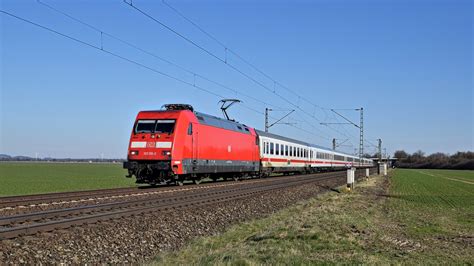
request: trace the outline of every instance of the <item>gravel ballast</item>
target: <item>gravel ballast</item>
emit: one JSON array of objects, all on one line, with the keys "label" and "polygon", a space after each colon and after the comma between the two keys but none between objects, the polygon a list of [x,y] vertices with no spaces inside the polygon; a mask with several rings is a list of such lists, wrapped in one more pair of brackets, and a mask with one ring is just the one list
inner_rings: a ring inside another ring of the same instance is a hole
[{"label": "gravel ballast", "polygon": [[145,262],[151,259],[161,252],[178,249],[196,237],[215,234],[223,231],[231,225],[251,219],[263,217],[297,202],[311,197],[317,194],[344,183],[344,178],[316,182],[315,183],[268,192],[242,199],[222,202],[215,204],[162,212],[149,213],[95,224],[73,227],[66,230],[61,230],[8,240],[0,241],[0,261],[10,263],[128,263]]}]

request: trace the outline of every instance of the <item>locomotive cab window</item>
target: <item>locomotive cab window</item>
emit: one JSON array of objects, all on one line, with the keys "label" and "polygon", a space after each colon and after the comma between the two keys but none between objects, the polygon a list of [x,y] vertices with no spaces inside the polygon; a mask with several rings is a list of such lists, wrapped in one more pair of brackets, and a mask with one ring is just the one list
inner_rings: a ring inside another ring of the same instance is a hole
[{"label": "locomotive cab window", "polygon": [[155,133],[161,133],[172,134],[174,130],[175,122],[175,120],[157,120],[156,126],[155,129]]},{"label": "locomotive cab window", "polygon": [[157,120],[138,120],[135,129],[135,133],[151,133],[153,132],[156,121]]},{"label": "locomotive cab window", "polygon": [[175,122],[175,120],[168,119],[164,120],[153,120],[148,119],[144,120],[138,120],[135,129],[134,133],[161,133],[172,134],[174,130]]}]

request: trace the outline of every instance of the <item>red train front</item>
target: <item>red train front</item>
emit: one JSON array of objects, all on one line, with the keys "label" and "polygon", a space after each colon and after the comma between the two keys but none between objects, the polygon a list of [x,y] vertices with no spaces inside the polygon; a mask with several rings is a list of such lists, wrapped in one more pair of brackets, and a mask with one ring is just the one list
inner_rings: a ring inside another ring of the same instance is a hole
[{"label": "red train front", "polygon": [[135,175],[138,183],[146,183],[153,184],[174,182],[181,184],[186,179],[198,182],[203,178],[207,177],[215,179],[219,177],[232,178],[257,174],[260,166],[259,159],[258,138],[253,128],[231,121],[196,112],[195,113],[191,105],[175,104],[165,105],[165,110],[139,112],[136,119],[131,136],[128,151],[128,159],[124,164],[124,168],[128,169],[129,176]]}]

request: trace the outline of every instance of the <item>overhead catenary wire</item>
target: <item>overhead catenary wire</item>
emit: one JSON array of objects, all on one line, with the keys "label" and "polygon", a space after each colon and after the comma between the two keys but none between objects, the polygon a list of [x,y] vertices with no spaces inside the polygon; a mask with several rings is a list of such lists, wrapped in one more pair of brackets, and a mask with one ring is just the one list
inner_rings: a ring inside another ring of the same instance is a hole
[{"label": "overhead catenary wire", "polygon": [[[230,67],[232,69],[245,77],[261,87],[277,96],[285,102],[290,105],[304,113],[306,115],[314,119],[319,122],[322,121],[314,115],[305,110],[301,108],[301,106],[292,102],[282,95],[278,93],[273,89],[267,86],[228,62],[209,50],[198,44],[192,40],[153,16],[144,11],[131,1],[123,0],[123,4],[124,3],[143,15],[166,29],[192,45],[196,47],[210,56]],[[328,127],[332,130],[340,134],[340,131],[333,129],[335,128]],[[321,131],[319,128],[316,130]]]},{"label": "overhead catenary wire", "polygon": [[[70,19],[79,23],[97,32],[102,36],[103,35],[107,36],[128,46],[155,58],[161,61],[171,65],[191,75],[194,77],[198,77],[225,89],[229,90],[235,93],[253,100],[272,107],[278,107],[274,105],[252,96],[241,92],[236,89],[230,87],[196,72],[188,69],[161,56],[159,56],[154,53],[144,49],[135,44],[118,37],[103,30],[71,15],[63,11],[40,0],[37,0],[37,4],[38,3],[60,14],[65,16]],[[101,43],[101,48],[103,48],[102,41]],[[195,84],[195,79],[192,83]]]},{"label": "overhead catenary wire", "polygon": [[[195,77],[198,77],[235,93],[264,104],[266,106],[270,106],[276,108],[281,108],[277,106],[261,100],[252,96],[248,95],[221,83],[213,80],[201,74],[195,72],[177,64],[168,59],[166,59],[153,53],[138,46],[106,32],[101,29],[71,15],[42,1],[41,0],[37,0],[38,3],[47,7],[48,8],[73,20],[96,31],[102,35],[105,35],[110,37],[131,47],[151,56],[162,61],[174,66],[192,75],[193,75],[194,79],[192,84],[196,87]],[[305,124],[306,123],[311,126],[315,130],[319,132],[325,134],[321,130],[305,120]],[[321,135],[315,135],[324,139],[329,139],[328,137],[324,137]],[[101,50],[103,50],[103,46],[101,41]],[[189,81],[187,84],[189,85]]]},{"label": "overhead catenary wire", "polygon": [[[149,70],[153,72],[171,79],[182,83],[217,97],[222,99],[224,96],[207,89],[171,75],[156,69],[148,66],[139,62],[116,53],[110,51],[103,47],[98,46],[69,35],[58,31],[50,27],[45,26],[22,17],[16,15],[4,10],[0,10],[0,12],[6,15],[44,30],[55,34],[64,38],[68,39],[77,43],[107,54],[133,64]],[[306,130],[293,125],[288,125],[305,132],[310,132]],[[257,113],[262,113],[248,106],[241,105],[250,110],[257,111]],[[315,134],[311,131],[311,135],[315,136]],[[318,137],[325,138],[324,136],[320,136]]]},{"label": "overhead catenary wire", "polygon": [[[165,0],[161,0],[163,4],[179,16],[188,22],[204,34],[221,46],[225,51],[225,55],[226,57],[225,62],[227,65],[227,52],[231,53],[243,62],[259,73],[264,76],[268,79],[273,82],[274,85],[277,85],[283,88],[297,97],[298,97],[298,100],[302,100],[308,103],[314,107],[321,109],[325,114],[327,118],[328,114],[327,111],[332,109],[322,107],[308,100],[307,98],[300,95],[286,86],[282,84],[262,70],[256,66],[239,54],[225,44],[212,34],[199,25]],[[314,115],[302,110],[299,106],[299,104],[295,105],[293,103],[289,103],[309,116],[313,118],[319,122],[322,122]],[[339,134],[349,138],[347,130],[343,129],[346,133],[343,133],[336,129],[326,125],[326,126]],[[137,8],[131,3],[129,4],[135,8]],[[274,89],[273,92],[279,96],[275,91]],[[335,120],[339,120],[336,116]],[[345,110],[345,109],[338,109],[341,110]],[[346,109],[349,110],[353,109]]]},{"label": "overhead catenary wire", "polygon": [[171,10],[187,21],[195,27],[204,34],[213,40],[221,46],[227,52],[231,53],[256,71],[261,74],[274,83],[285,89],[294,95],[305,101],[315,107],[325,111],[329,108],[324,108],[314,103],[303,97],[286,86],[282,84],[269,75],[265,72],[253,64],[238,53],[233,50],[226,45],[214,36],[200,26],[181,12],[173,6],[166,1],[162,0],[163,4]]}]

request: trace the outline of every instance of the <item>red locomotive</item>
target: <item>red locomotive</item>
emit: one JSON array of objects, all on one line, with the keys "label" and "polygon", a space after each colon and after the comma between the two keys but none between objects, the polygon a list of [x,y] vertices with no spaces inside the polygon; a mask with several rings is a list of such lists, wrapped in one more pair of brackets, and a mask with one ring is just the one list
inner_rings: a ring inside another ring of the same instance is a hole
[{"label": "red locomotive", "polygon": [[137,116],[130,139],[128,154],[128,159],[124,164],[124,168],[128,169],[128,177],[135,176],[138,183],[156,184],[161,183],[174,183],[182,185],[184,180],[192,180],[198,184],[202,178],[210,178],[215,180],[221,177],[237,179],[244,177],[268,175],[275,172],[292,173],[304,173],[313,172],[323,169],[356,166],[367,167],[372,165],[372,161],[333,151],[303,142],[276,135],[258,131],[243,124],[231,120],[227,120],[194,111],[192,105],[180,104],[169,104],[164,106],[164,110],[148,111],[141,111]]}]

